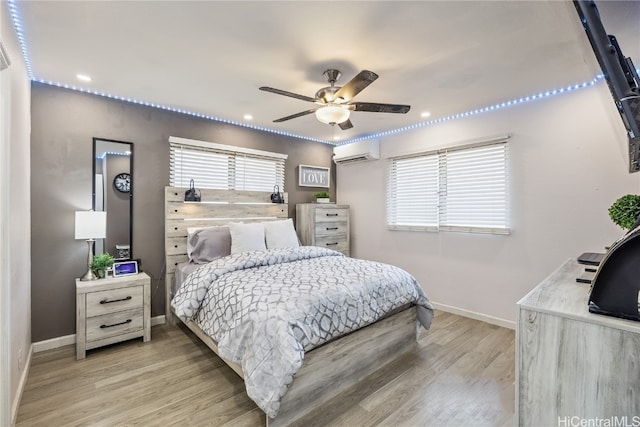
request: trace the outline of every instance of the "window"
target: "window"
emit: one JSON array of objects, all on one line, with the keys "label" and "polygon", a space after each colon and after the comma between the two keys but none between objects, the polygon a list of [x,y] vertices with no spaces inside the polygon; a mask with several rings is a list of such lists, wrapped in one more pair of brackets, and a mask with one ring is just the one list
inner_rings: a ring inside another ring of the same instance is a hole
[{"label": "window", "polygon": [[387,224],[391,230],[461,231],[481,233],[508,234],[507,215],[507,146],[506,137],[489,143],[440,150],[433,152],[391,158],[388,172]]},{"label": "window", "polygon": [[285,162],[287,155],[224,145],[191,140],[180,138],[170,137],[170,185],[178,187],[189,187],[192,178],[198,188],[245,190],[262,191],[272,191],[275,185],[279,185],[280,191],[284,191],[284,178]]},{"label": "window", "polygon": [[406,158],[392,159],[389,174],[387,220],[389,225],[407,228],[431,229],[436,231],[438,224],[438,199],[439,187],[438,154],[426,155]]}]

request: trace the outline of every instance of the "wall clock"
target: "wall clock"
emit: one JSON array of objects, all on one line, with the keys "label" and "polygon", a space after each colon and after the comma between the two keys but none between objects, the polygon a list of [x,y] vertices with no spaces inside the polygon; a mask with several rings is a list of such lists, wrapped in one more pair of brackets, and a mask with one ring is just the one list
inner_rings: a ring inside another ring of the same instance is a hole
[{"label": "wall clock", "polygon": [[113,182],[114,186],[119,192],[126,193],[130,192],[131,186],[131,179],[129,173],[118,173],[114,178]]}]

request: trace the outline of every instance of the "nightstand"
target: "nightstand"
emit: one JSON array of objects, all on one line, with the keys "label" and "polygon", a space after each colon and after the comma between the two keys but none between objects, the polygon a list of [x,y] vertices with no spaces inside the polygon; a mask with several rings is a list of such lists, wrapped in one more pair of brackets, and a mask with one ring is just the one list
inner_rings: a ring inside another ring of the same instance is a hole
[{"label": "nightstand", "polygon": [[151,340],[150,327],[150,278],[145,272],[130,276],[112,277],[90,281],[82,281],[76,278],[76,343],[77,359],[84,359],[87,350],[143,336],[143,342]]}]

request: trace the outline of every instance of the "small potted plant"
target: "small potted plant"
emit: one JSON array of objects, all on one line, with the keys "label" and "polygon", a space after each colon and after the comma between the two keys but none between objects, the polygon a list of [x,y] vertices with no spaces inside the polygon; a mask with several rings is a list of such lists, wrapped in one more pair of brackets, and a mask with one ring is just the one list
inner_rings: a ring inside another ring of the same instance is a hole
[{"label": "small potted plant", "polygon": [[640,218],[640,195],[633,195],[629,194],[619,198],[608,210],[610,218],[612,219],[615,224],[626,230],[629,230],[638,225]]},{"label": "small potted plant", "polygon": [[106,252],[102,254],[94,257],[90,267],[99,278],[105,278],[107,269],[113,265],[114,259],[109,253]]},{"label": "small potted plant", "polygon": [[316,202],[319,203],[330,203],[330,195],[328,192],[322,191],[323,192],[318,192],[314,193],[314,197],[316,198]]}]

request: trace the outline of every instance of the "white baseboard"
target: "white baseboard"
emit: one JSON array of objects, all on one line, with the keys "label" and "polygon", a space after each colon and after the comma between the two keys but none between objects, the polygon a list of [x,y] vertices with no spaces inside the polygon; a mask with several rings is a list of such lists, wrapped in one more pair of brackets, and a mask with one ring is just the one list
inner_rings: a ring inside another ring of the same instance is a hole
[{"label": "white baseboard", "polygon": [[76,342],[76,337],[75,333],[70,335],[64,336],[50,339],[33,343],[32,345],[34,354],[40,352],[65,346],[75,344]]},{"label": "white baseboard", "polygon": [[14,400],[12,403],[11,414],[11,425],[14,426],[16,422],[18,410],[20,405],[21,400],[27,380],[30,369],[34,349],[32,344],[29,349],[27,358],[25,362],[24,369],[20,377]]},{"label": "white baseboard", "polygon": [[[36,353],[65,346],[67,345],[71,345],[76,343],[76,335],[74,334],[65,336],[59,337],[37,342],[32,344],[32,351]],[[161,325],[166,323],[165,315],[159,315],[151,318],[151,326]]]},{"label": "white baseboard", "polygon": [[151,326],[161,325],[166,323],[166,319],[165,315],[159,315],[161,316],[156,316],[151,318]]},{"label": "white baseboard", "polygon": [[438,310],[455,314],[477,320],[492,324],[514,330],[516,325],[515,321],[511,321],[484,314],[471,311],[443,304],[432,302],[433,307]]}]

